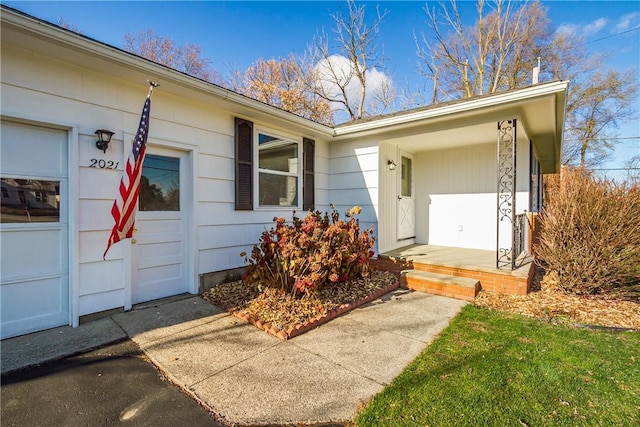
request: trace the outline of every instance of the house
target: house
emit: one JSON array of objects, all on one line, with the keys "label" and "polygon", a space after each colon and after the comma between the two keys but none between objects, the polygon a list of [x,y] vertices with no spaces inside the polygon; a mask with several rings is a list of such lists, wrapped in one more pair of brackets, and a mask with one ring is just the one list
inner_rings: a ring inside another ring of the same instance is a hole
[{"label": "house", "polygon": [[[397,259],[436,274],[461,272],[455,265],[437,265],[422,258],[436,252],[460,250],[474,275],[485,278],[471,287],[510,292],[527,292],[529,266],[521,276],[513,276],[527,242],[527,214],[541,207],[540,176],[559,170],[567,82],[544,83],[516,90],[332,126],[316,123],[189,76],[3,6],[1,24],[1,152],[0,177],[2,182],[1,243],[1,328],[2,339],[61,325],[77,326],[83,316],[114,309],[127,310],[136,304],[181,293],[193,293],[233,276],[245,264],[239,254],[252,248],[263,230],[271,226],[273,218],[313,208],[326,212],[332,202],[341,213],[354,205],[362,206],[361,225],[375,228],[378,261],[383,265]],[[147,153],[134,238],[114,244],[103,261],[103,255],[113,222],[110,212],[138,124],[149,79],[162,84],[153,95]],[[97,145],[96,129],[114,132],[107,148]],[[475,256],[490,256],[490,267],[474,268]],[[433,291],[450,295],[450,289],[440,283]],[[418,288],[419,278],[406,278]]]}]

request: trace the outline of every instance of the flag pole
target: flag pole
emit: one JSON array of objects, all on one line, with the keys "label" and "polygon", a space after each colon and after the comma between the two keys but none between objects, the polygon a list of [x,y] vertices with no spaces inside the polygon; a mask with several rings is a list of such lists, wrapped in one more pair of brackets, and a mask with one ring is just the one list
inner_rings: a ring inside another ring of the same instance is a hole
[{"label": "flag pole", "polygon": [[160,86],[161,85],[157,83],[149,80],[147,80],[150,86],[149,88],[148,97],[151,97],[152,94],[154,89],[155,88]]},{"label": "flag pole", "polygon": [[149,86],[148,95],[144,104],[137,132],[132,145],[132,149],[125,166],[122,178],[120,182],[118,194],[114,201],[111,213],[115,223],[113,227],[102,259],[106,260],[106,255],[112,245],[124,239],[131,238],[135,230],[134,226],[135,222],[135,218],[138,206],[138,200],[140,189],[140,182],[145,155],[147,138],[149,129],[149,125],[151,104],[151,97],[154,88],[159,87],[158,83],[148,80]]}]

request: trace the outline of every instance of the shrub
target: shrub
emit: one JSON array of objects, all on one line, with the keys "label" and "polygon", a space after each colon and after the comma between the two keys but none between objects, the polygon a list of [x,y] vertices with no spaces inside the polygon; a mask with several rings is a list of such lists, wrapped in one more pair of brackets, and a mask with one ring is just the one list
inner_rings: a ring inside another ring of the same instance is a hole
[{"label": "shrub", "polygon": [[277,288],[294,295],[313,294],[321,287],[335,283],[368,276],[370,259],[374,242],[371,229],[360,231],[359,221],[354,217],[362,211],[358,206],[352,208],[346,215],[347,221],[340,220],[339,215],[332,204],[332,213],[323,215],[318,211],[311,211],[301,220],[293,214],[292,222],[288,225],[283,218],[274,218],[275,226],[263,232],[257,245],[255,245],[249,258],[245,253],[241,254],[249,264],[246,281],[257,286],[259,290],[269,287]]},{"label": "shrub", "polygon": [[568,292],[582,295],[611,294],[634,296],[640,295],[640,190],[639,184],[619,183],[605,179],[599,179],[586,171],[567,169],[559,182],[552,184],[550,200],[540,216],[541,231],[539,244],[536,250],[537,257],[550,269],[558,273],[561,288]]}]

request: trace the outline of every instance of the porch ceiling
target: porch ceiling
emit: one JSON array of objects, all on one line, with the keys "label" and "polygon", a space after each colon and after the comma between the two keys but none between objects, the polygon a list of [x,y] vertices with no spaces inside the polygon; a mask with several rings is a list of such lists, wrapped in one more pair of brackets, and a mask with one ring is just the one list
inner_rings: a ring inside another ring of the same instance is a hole
[{"label": "porch ceiling", "polygon": [[552,82],[506,92],[426,108],[369,122],[357,123],[336,128],[337,139],[359,136],[374,135],[380,141],[390,142],[410,152],[416,152],[496,142],[498,137],[497,122],[514,118],[518,120],[518,139],[532,139],[536,155],[540,161],[542,173],[551,173],[559,171],[565,108],[565,99],[568,82]]},{"label": "porch ceiling", "polygon": [[518,140],[533,140],[534,149],[543,166],[544,171],[548,173],[556,171],[556,163],[559,159],[559,147],[556,147],[557,135],[555,112],[555,97],[546,97],[501,108],[491,106],[481,111],[475,111],[473,115],[461,114],[451,117],[444,121],[433,123],[424,123],[411,129],[407,129],[385,140],[411,152],[416,152],[490,143],[496,143],[498,137],[497,122],[514,118],[518,120],[517,132]]},{"label": "porch ceiling", "polygon": [[[421,133],[394,138],[387,139],[384,141],[397,145],[403,150],[411,152],[417,152],[435,150],[495,142],[497,137],[497,126],[495,122],[484,123],[445,129],[426,129]],[[518,124],[518,134],[522,130],[522,126]]]}]

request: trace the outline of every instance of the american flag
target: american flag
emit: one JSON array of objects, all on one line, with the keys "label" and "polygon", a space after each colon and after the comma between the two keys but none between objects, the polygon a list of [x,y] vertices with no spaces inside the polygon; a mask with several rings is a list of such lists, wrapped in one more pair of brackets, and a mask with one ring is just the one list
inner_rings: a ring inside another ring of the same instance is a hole
[{"label": "american flag", "polygon": [[151,103],[151,89],[144,104],[137,132],[133,144],[132,150],[128,158],[119,187],[119,192],[111,210],[112,215],[115,221],[106,249],[103,255],[104,260],[108,251],[112,245],[123,239],[131,238],[134,230],[135,216],[137,210],[138,198],[140,189],[139,185],[142,172],[142,167],[145,156],[147,139],[149,127],[149,119]]}]

